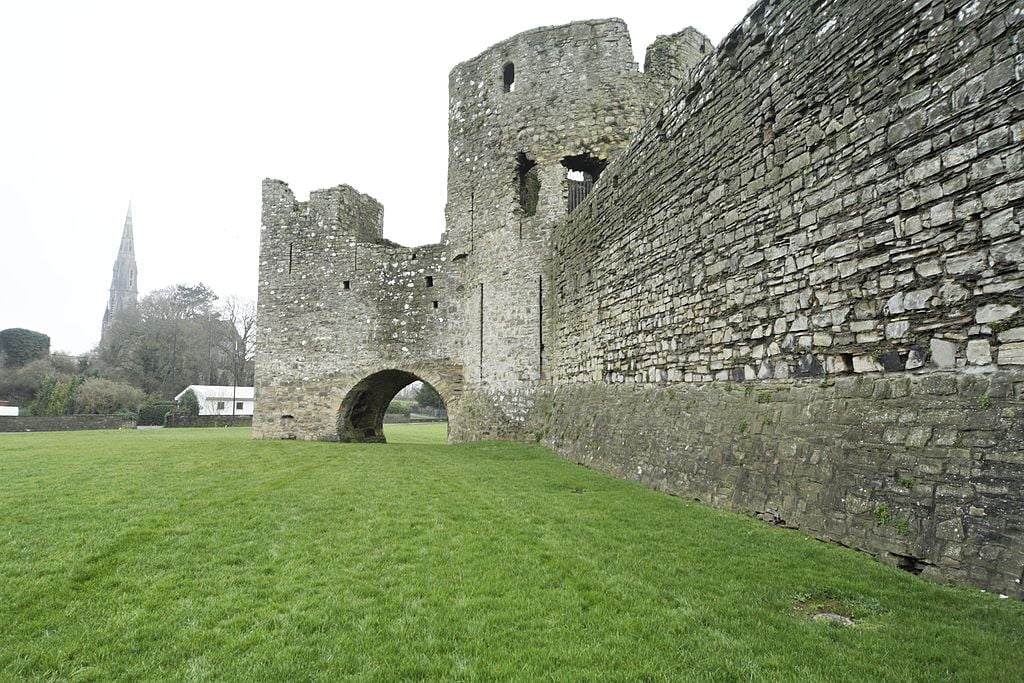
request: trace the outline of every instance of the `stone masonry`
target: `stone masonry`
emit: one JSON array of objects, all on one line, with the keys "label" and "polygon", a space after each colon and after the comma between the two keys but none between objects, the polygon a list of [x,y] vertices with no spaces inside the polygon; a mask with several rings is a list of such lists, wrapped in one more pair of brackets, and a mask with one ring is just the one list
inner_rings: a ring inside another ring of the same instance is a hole
[{"label": "stone masonry", "polygon": [[498,44],[451,71],[447,228],[440,244],[408,249],[383,240],[380,204],[346,186],[320,191],[300,203],[282,182],[265,180],[254,433],[259,438],[382,440],[382,413],[398,389],[417,378],[433,383],[448,404],[451,441],[498,438],[539,440],[572,460],[857,548],[925,577],[973,584],[1020,598],[1024,563],[1024,292],[1022,218],[1024,211],[1024,7],[1011,0],[911,1],[761,0],[717,49],[694,29],[659,38],[648,49],[643,73],[633,64],[628,32],[618,19],[531,30]]}]

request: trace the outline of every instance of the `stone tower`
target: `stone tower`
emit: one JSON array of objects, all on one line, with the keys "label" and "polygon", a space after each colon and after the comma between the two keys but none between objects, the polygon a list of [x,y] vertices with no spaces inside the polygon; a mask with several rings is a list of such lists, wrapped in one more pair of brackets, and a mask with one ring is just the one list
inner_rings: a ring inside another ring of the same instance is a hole
[{"label": "stone tower", "polygon": [[131,205],[129,204],[117,257],[114,264],[112,278],[107,306],[103,317],[102,332],[105,335],[110,326],[127,312],[134,312],[137,306],[137,267],[135,257]]}]

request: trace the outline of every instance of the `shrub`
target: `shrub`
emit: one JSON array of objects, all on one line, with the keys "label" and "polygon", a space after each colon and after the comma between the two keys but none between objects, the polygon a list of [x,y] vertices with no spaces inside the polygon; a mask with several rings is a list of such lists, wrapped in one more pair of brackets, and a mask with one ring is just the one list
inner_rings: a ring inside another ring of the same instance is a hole
[{"label": "shrub", "polygon": [[400,400],[393,400],[388,406],[386,410],[386,414],[394,414],[408,416],[410,415],[413,402]]},{"label": "shrub", "polygon": [[181,397],[177,402],[177,407],[176,411],[184,415],[195,416],[199,416],[199,405],[198,398],[190,388]]},{"label": "shrub", "polygon": [[136,411],[144,398],[143,392],[137,388],[127,384],[97,377],[89,377],[77,387],[74,397],[74,409],[76,414],[114,414],[123,411]]},{"label": "shrub", "polygon": [[176,408],[176,402],[151,399],[146,401],[139,407],[138,420],[138,425],[163,425],[167,414]]},{"label": "shrub", "polygon": [[57,416],[74,414],[74,398],[75,392],[82,379],[78,376],[66,376],[50,375],[44,382],[27,408],[27,414],[37,416]]}]

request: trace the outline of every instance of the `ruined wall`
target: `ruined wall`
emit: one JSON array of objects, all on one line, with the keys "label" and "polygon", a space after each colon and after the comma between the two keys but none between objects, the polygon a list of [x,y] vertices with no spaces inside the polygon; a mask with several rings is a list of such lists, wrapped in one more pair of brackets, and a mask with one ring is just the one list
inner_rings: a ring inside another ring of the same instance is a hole
[{"label": "ruined wall", "polygon": [[570,458],[721,506],[782,518],[790,525],[894,560],[938,578],[964,580],[1020,597],[1024,550],[1021,370],[1024,358],[1022,207],[1024,203],[1024,100],[1020,81],[1024,12],[1015,2],[828,2],[765,0],[749,16],[643,126],[621,158],[607,170],[586,203],[553,231],[553,388],[537,436]]},{"label": "ruined wall", "polygon": [[260,324],[257,358],[256,404],[253,426],[256,438],[297,438],[338,440],[338,409],[349,390],[370,373],[395,367],[410,371],[434,385],[457,416],[461,377],[458,356],[460,342],[455,277],[448,250],[443,246],[402,247],[381,239],[381,204],[345,185],[312,193],[309,202],[297,202],[289,188],[281,181],[265,180],[258,308]]},{"label": "ruined wall", "polygon": [[[533,431],[528,418],[535,408],[536,391],[545,383],[550,364],[542,333],[545,323],[542,301],[549,284],[545,269],[550,257],[549,237],[552,223],[566,215],[568,206],[567,158],[583,157],[600,163],[614,160],[663,93],[637,69],[626,24],[617,18],[535,29],[504,41],[451,70],[450,93],[447,238],[454,254],[461,257],[464,288],[462,310],[466,313],[461,361],[468,385],[463,398],[463,420],[452,422],[452,435],[459,440],[522,436]],[[521,164],[529,164],[532,200],[524,203]],[[514,84],[506,83],[511,68]],[[676,70],[686,61],[678,56]],[[695,40],[690,33],[677,39]]]}]

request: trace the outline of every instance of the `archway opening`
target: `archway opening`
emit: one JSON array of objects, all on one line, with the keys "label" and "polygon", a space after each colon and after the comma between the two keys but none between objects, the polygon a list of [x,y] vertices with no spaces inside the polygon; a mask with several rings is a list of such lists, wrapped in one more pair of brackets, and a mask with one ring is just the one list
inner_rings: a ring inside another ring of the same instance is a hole
[{"label": "archway opening", "polygon": [[384,424],[399,422],[448,422],[444,400],[433,386],[413,373],[400,370],[383,370],[368,376],[355,385],[343,399],[338,418],[338,435],[341,442],[385,443]]}]

